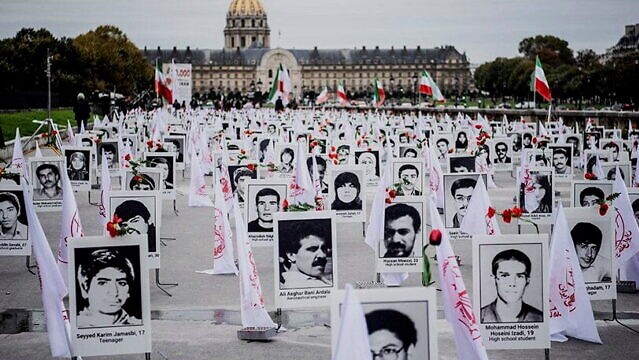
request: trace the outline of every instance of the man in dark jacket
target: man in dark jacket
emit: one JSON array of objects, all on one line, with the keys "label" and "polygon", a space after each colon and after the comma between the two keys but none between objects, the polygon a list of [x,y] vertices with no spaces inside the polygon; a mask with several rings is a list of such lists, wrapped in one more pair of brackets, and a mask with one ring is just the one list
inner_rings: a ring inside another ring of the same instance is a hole
[{"label": "man in dark jacket", "polygon": [[73,110],[75,115],[75,119],[78,127],[78,132],[82,127],[83,123],[85,130],[87,127],[87,122],[90,115],[90,109],[89,105],[85,99],[84,93],[79,93],[77,96],[77,101],[75,105]]}]

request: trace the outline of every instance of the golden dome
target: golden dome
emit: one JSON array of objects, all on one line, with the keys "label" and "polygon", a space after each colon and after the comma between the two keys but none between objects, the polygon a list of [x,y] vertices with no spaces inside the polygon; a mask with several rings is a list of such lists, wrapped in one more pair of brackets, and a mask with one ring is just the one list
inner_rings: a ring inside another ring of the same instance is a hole
[{"label": "golden dome", "polygon": [[265,11],[261,1],[259,0],[232,0],[232,1],[229,7],[229,15],[265,15]]}]

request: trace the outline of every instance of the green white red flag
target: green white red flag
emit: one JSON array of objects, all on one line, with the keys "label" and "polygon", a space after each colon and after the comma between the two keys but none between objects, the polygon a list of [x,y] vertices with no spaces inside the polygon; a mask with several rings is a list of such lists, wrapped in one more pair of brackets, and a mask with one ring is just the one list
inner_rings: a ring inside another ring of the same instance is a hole
[{"label": "green white red flag", "polygon": [[423,69],[422,75],[420,81],[420,93],[423,94],[428,95],[433,97],[433,101],[440,102],[445,102],[445,99],[436,83],[427,71]]},{"label": "green white red flag", "polygon": [[343,83],[339,83],[337,89],[337,95],[340,100],[341,103],[344,104],[348,103],[348,101],[344,86],[344,84]]},{"label": "green white red flag", "polygon": [[534,85],[535,91],[541,95],[547,102],[552,100],[551,92],[543,70],[541,62],[538,56],[536,57],[535,76],[535,81]]},{"label": "green white red flag", "polygon": [[316,99],[316,104],[321,104],[327,101],[329,98],[328,90],[326,86],[325,85],[322,91],[318,96]]},{"label": "green white red flag", "polygon": [[288,105],[289,101],[289,95],[291,91],[291,82],[290,77],[286,68],[281,63],[276,74],[276,76],[268,96],[268,101],[274,104],[278,98],[281,98],[284,106]]},{"label": "green white red flag", "polygon": [[385,97],[385,92],[383,88],[382,82],[376,78],[374,82],[374,85],[373,98],[375,106],[379,107],[380,106],[384,103]]},{"label": "green white red flag", "polygon": [[156,94],[160,97],[164,98],[169,104],[173,103],[173,93],[170,84],[168,80],[161,70],[160,63],[156,61],[155,76],[155,88]]}]

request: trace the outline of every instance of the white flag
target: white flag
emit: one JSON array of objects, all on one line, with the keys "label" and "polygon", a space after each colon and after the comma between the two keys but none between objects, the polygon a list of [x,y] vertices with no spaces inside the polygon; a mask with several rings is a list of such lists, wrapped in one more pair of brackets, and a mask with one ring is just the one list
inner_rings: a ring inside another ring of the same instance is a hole
[{"label": "white flag", "polygon": [[460,225],[460,230],[470,235],[499,235],[501,234],[496,215],[489,217],[488,215],[488,211],[491,206],[490,199],[483,180],[483,176],[480,175],[474,189],[467,208],[467,214],[471,214],[474,216],[464,216]]},{"label": "white flag", "polygon": [[630,200],[626,186],[623,180],[618,167],[616,169],[616,178],[613,187],[613,193],[619,193],[619,196],[612,202],[616,212],[614,223],[615,223],[615,252],[618,263],[621,264],[633,257],[639,252],[639,229]]},{"label": "white flag", "polygon": [[68,144],[73,145],[75,145],[75,135],[72,127],[69,120],[67,120],[67,130]]},{"label": "white flag", "polygon": [[303,156],[304,154],[303,142],[298,142],[293,176],[290,181],[288,186],[287,199],[289,205],[300,204],[305,203],[311,205],[315,205],[315,189],[313,183]]},{"label": "white flag", "polygon": [[433,231],[441,231],[441,244],[436,249],[440,279],[439,283],[442,290],[442,299],[446,319],[451,325],[454,332],[458,359],[469,360],[488,360],[487,353],[482,341],[478,324],[474,314],[470,297],[463,280],[456,258],[449,240],[447,231],[444,227],[432,197],[430,203],[430,217]]},{"label": "white flag", "polygon": [[98,207],[99,211],[99,219],[103,226],[103,230],[109,221],[109,215],[107,211],[106,203],[108,195],[112,188],[110,175],[108,167],[108,161],[104,153],[100,156],[102,156],[101,167],[100,190],[100,203]]},{"label": "white flag", "polygon": [[16,136],[14,141],[14,145],[11,164],[10,168],[19,170],[23,175],[27,181],[30,181],[29,171],[26,165],[26,162],[24,156],[19,129],[20,128],[16,128]]},{"label": "white flag", "polygon": [[356,293],[348,282],[345,287],[345,294],[341,309],[339,329],[335,347],[332,360],[372,360],[367,324],[364,312]]},{"label": "white flag", "polygon": [[435,197],[436,201],[436,206],[439,208],[443,208],[445,194],[444,193],[443,174],[439,160],[435,152],[435,146],[430,146],[430,159],[429,163],[430,169],[429,182],[429,186],[430,190]]},{"label": "white flag", "polygon": [[[71,352],[69,346],[68,327],[68,315],[63,302],[63,298],[67,295],[68,290],[64,280],[64,277],[60,272],[34,208],[32,202],[26,201],[25,205],[32,243],[34,256],[38,267],[38,272],[42,293],[42,298],[46,321],[51,353],[53,357],[71,357]],[[27,181],[22,180],[25,198],[29,192]]]},{"label": "white flag", "polygon": [[204,175],[196,155],[194,151],[191,156],[191,164],[189,193],[188,202],[188,206],[193,207],[213,207],[213,203],[209,197]]},{"label": "white flag", "polygon": [[66,284],[68,280],[66,275],[68,270],[68,249],[67,242],[69,237],[80,237],[84,236],[78,209],[74,193],[66,171],[62,171],[62,177],[63,195],[62,208],[61,231],[59,240],[59,244],[57,260],[60,271]]},{"label": "white flag", "polygon": [[589,297],[572,239],[564,210],[560,201],[554,226],[550,248],[550,290],[549,294],[550,302],[550,328],[551,340],[563,342],[568,339],[564,336],[568,336],[595,343],[601,343],[595,322]]},{"label": "white flag", "polygon": [[392,170],[392,164],[393,160],[390,154],[390,147],[387,145],[387,151],[389,154],[382,176],[377,186],[370,212],[369,223],[366,229],[365,243],[377,252],[379,242],[382,238],[384,233],[384,226],[385,204],[387,194],[386,190],[392,186],[393,173]]},{"label": "white flag", "polygon": [[236,235],[236,240],[238,251],[238,259],[240,270],[240,290],[241,312],[241,319],[243,327],[271,327],[275,329],[276,325],[272,320],[266,311],[264,298],[257,268],[252,251],[248,236],[246,223],[243,218],[236,197],[234,200],[235,203],[233,207]]}]

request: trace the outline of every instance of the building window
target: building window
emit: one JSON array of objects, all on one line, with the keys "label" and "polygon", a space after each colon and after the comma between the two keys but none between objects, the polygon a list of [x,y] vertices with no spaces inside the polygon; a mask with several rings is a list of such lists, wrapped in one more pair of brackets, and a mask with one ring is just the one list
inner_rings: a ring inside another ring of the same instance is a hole
[{"label": "building window", "polygon": [[240,42],[241,40],[241,45],[239,46],[243,48],[246,47],[246,41],[244,37],[241,37]]},{"label": "building window", "polygon": [[269,69],[268,71],[268,75],[269,79],[273,77],[273,73],[272,69]]},{"label": "building window", "polygon": [[245,27],[245,21],[243,18],[241,21],[241,27]]},{"label": "building window", "polygon": [[255,21],[253,18],[252,23],[252,27],[255,27]]}]

